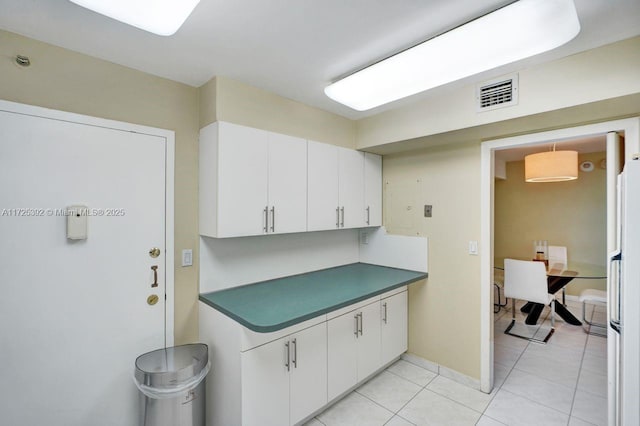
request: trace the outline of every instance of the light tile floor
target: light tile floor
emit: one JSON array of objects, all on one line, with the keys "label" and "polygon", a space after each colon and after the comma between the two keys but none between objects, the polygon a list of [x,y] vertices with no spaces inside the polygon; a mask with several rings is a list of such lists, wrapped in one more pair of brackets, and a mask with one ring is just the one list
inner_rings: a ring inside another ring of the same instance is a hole
[{"label": "light tile floor", "polygon": [[[511,311],[503,309],[495,317],[494,330],[495,386],[491,394],[486,394],[424,369],[404,360],[400,360],[309,421],[306,426],[370,425],[375,426],[437,425],[476,425],[480,426],[507,425],[549,425],[580,426],[607,425],[607,385],[606,338],[586,334],[582,328],[569,325],[557,318],[555,333],[545,346],[503,334],[511,318]],[[544,336],[549,327],[549,308],[540,316],[545,319],[542,325],[530,327],[522,325],[518,331]],[[606,308],[590,308],[587,315],[597,322],[605,322]],[[577,317],[581,316],[579,303],[568,301],[568,307]],[[524,317],[517,308],[518,321]]]}]

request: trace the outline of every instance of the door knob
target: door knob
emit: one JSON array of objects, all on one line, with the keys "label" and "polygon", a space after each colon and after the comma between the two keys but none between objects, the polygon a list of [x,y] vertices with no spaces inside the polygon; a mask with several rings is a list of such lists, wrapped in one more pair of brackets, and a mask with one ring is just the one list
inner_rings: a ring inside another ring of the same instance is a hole
[{"label": "door knob", "polygon": [[156,258],[160,255],[161,251],[159,248],[155,247],[154,247],[150,249],[149,252],[150,257],[155,258]]}]

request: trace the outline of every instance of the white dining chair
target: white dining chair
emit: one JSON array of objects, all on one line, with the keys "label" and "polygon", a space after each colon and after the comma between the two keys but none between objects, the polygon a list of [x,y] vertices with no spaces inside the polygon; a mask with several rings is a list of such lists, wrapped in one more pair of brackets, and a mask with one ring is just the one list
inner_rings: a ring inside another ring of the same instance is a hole
[{"label": "white dining chair", "polygon": [[[563,271],[567,269],[568,258],[567,253],[567,247],[563,246],[548,246],[548,258],[549,270],[553,269],[557,269]],[[563,306],[566,306],[566,289],[564,286],[562,289],[562,302]]]},{"label": "white dining chair", "polygon": [[[504,333],[510,335],[539,343],[546,343],[553,334],[555,330],[555,297],[548,293],[547,277],[544,262],[514,260],[516,259],[504,259],[504,292],[506,297],[512,299],[512,320]],[[542,339],[537,339],[533,337],[529,337],[511,332],[516,322],[516,314],[515,303],[516,299],[524,300],[530,302],[539,303],[544,305],[551,304],[551,328],[547,335]]]},{"label": "white dining chair", "polygon": [[[503,303],[502,298],[502,294],[504,286],[504,271],[499,269],[494,269],[494,287],[495,291],[494,294],[494,313],[499,313],[501,308],[506,307],[508,303],[506,296]],[[497,292],[497,300],[496,302],[495,292]]]}]

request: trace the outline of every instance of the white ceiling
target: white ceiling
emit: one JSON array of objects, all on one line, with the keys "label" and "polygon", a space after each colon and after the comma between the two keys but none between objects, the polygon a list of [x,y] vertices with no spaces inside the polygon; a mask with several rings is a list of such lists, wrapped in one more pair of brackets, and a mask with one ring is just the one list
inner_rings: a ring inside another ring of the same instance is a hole
[{"label": "white ceiling", "polygon": [[323,88],[336,79],[401,50],[511,2],[510,0],[202,0],[180,30],[171,38],[153,35],[82,8],[66,0],[0,0],[0,28],[59,46],[193,86],[201,86],[214,76],[225,76],[316,107],[355,119],[402,105],[467,84],[477,82],[543,62],[640,34],[640,0],[575,0],[582,29],[574,40],[553,51],[365,112],[356,112],[331,100],[324,95]]}]

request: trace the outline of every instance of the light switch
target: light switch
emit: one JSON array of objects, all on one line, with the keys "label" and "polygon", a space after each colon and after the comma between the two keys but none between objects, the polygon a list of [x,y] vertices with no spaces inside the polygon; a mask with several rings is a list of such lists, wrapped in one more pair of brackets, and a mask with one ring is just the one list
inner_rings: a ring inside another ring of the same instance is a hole
[{"label": "light switch", "polygon": [[183,267],[188,266],[192,266],[193,264],[193,256],[192,249],[183,249],[182,252],[182,265]]},{"label": "light switch", "polygon": [[432,205],[424,205],[424,217],[430,218],[431,216],[432,218]]},{"label": "light switch", "polygon": [[473,241],[469,241],[469,254],[472,255],[478,255],[478,241],[471,240]]}]

